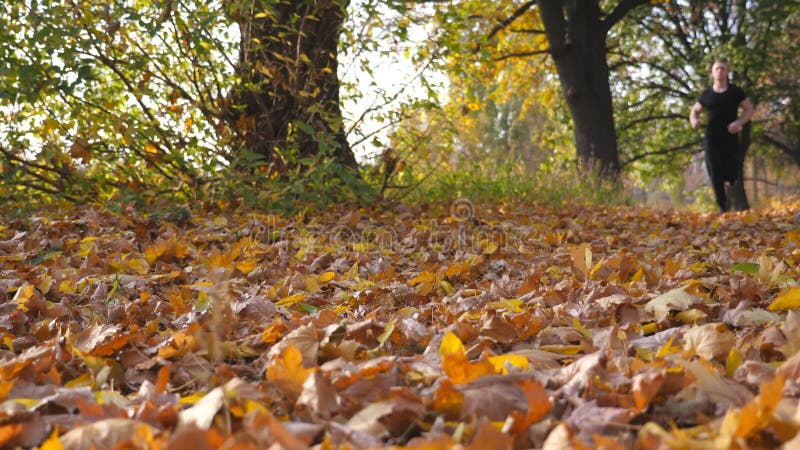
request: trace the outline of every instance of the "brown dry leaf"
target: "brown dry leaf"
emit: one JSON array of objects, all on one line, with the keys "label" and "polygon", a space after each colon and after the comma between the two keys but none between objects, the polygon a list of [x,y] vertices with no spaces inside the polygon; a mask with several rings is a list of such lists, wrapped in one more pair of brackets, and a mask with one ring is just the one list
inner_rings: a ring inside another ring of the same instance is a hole
[{"label": "brown dry leaf", "polygon": [[491,422],[482,419],[478,425],[475,435],[471,443],[466,450],[472,450],[495,449],[500,450],[505,449],[510,450],[514,448],[514,438],[502,432],[493,426]]},{"label": "brown dry leaf", "polygon": [[[107,356],[123,346],[127,343],[126,334],[121,334],[121,327],[117,325],[96,325],[90,328],[79,330],[75,346],[80,352],[93,356]],[[96,353],[96,349],[103,344],[103,349]]]},{"label": "brown dry leaf", "polygon": [[697,387],[708,394],[713,401],[739,406],[746,404],[752,398],[752,394],[744,387],[725,378],[720,374],[710,362],[701,359],[682,363],[684,366],[697,380]]},{"label": "brown dry leaf", "polygon": [[792,310],[787,313],[785,321],[781,327],[781,331],[786,340],[783,343],[779,344],[779,349],[784,356],[788,358],[800,352],[800,311]]},{"label": "brown dry leaf", "polygon": [[[475,383],[471,385],[467,385],[460,389],[463,394],[463,401],[461,409],[460,418],[465,419],[472,416],[485,418],[492,421],[499,422],[504,420],[514,412],[525,411],[528,407],[522,389],[509,381],[498,380],[490,384],[482,383]],[[485,381],[481,379],[476,381]]]},{"label": "brown dry leaf", "polygon": [[317,370],[312,372],[308,377],[303,384],[301,393],[296,403],[296,407],[304,406],[309,408],[315,414],[320,417],[327,418],[331,416],[338,408],[339,404],[339,399],[336,391],[332,383],[322,372]]},{"label": "brown dry leaf", "polygon": [[379,439],[387,433],[386,427],[381,423],[381,419],[390,414],[394,411],[394,403],[389,401],[371,403],[352,416],[346,425],[350,429],[359,432],[366,433]]},{"label": "brown dry leaf", "polygon": [[593,434],[592,438],[594,445],[595,450],[624,450],[626,447],[615,438],[614,437],[597,434]]},{"label": "brown dry leaf", "polygon": [[49,426],[38,412],[30,412],[12,404],[0,404],[0,447],[5,448],[30,448],[42,442],[46,437],[49,430]]},{"label": "brown dry leaf", "polygon": [[796,379],[800,378],[800,352],[798,352],[781,364],[779,368],[777,369],[777,373],[781,375],[787,379]]},{"label": "brown dry leaf", "polygon": [[566,366],[558,373],[549,379],[548,387],[552,387],[557,388],[566,395],[571,397],[579,395],[583,389],[589,385],[597,372],[604,364],[606,359],[600,351],[584,356],[571,364]]},{"label": "brown dry leaf", "polygon": [[402,450],[450,450],[457,448],[458,444],[449,436],[439,436],[434,438],[424,438],[420,437],[411,439],[406,446],[402,447]]},{"label": "brown dry leaf", "polygon": [[581,403],[575,408],[566,420],[566,422],[573,431],[577,431],[578,435],[584,438],[583,441],[588,441],[595,434],[599,434],[606,433],[614,427],[622,425],[627,425],[637,412],[627,408],[607,407],[599,406],[596,401],[592,400]]}]

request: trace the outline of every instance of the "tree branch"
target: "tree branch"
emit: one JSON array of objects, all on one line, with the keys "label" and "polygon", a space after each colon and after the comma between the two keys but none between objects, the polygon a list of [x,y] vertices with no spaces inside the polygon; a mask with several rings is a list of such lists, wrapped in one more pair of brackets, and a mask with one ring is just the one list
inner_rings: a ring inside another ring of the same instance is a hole
[{"label": "tree branch", "polygon": [[[639,160],[652,156],[669,154],[683,150],[699,144],[703,141],[699,140],[696,140],[684,144],[669,148],[662,149],[650,152],[646,152],[635,155],[628,159],[622,162],[622,166],[625,166]],[[693,153],[697,153],[703,150],[699,149]]]},{"label": "tree branch", "polygon": [[523,14],[533,7],[537,2],[534,0],[530,0],[522,5],[508,17],[493,27],[490,31],[487,36],[487,40],[488,40],[495,36],[499,32],[507,27]]},{"label": "tree branch", "polygon": [[618,131],[623,131],[629,129],[638,124],[658,120],[664,120],[668,119],[679,120],[686,120],[686,116],[676,113],[667,113],[669,114],[655,115],[644,117],[639,118],[625,124],[621,124]]},{"label": "tree branch", "polygon": [[518,58],[532,56],[536,55],[547,54],[550,52],[549,48],[547,49],[535,50],[524,52],[517,52],[505,54],[497,57],[492,60],[496,61],[501,61],[513,58]]},{"label": "tree branch", "polygon": [[604,31],[606,34],[615,25],[625,17],[631,11],[637,7],[642,5],[649,4],[651,0],[622,0],[614,9],[614,10],[603,19]]},{"label": "tree branch", "polygon": [[541,29],[535,29],[513,28],[509,31],[516,33],[537,34],[545,34],[545,31]]},{"label": "tree branch", "polygon": [[761,134],[761,140],[768,144],[772,145],[790,157],[796,164],[800,165],[800,142],[793,147],[782,140],[781,140],[766,133]]}]

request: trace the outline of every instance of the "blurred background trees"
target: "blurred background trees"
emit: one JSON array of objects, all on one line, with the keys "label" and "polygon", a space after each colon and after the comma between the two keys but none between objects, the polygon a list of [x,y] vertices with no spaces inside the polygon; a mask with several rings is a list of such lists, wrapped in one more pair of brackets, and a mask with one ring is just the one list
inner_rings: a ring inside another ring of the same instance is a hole
[{"label": "blurred background trees", "polygon": [[65,199],[78,202],[173,197],[185,200],[236,200],[265,206],[418,197],[440,188],[459,196],[473,180],[500,181],[485,195],[532,196],[573,183],[579,185],[598,173],[639,193],[663,191],[675,202],[695,202],[707,195],[699,158],[701,133],[686,126],[687,111],[706,84],[712,59],[721,55],[730,59],[734,81],[748,92],[759,108],[748,137],[747,189],[755,201],[795,188],[788,174],[800,160],[797,75],[800,4],[783,0],[535,1],[381,2],[373,0],[219,0],[123,2],[25,0],[11,3],[0,12],[0,133],[1,197],[6,200]]}]

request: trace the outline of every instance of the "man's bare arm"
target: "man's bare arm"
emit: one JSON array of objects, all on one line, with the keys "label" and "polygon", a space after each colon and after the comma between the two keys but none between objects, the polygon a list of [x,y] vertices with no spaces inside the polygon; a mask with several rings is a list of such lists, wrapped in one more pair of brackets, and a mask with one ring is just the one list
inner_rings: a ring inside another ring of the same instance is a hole
[{"label": "man's bare arm", "polygon": [[703,106],[698,102],[696,102],[691,109],[689,117],[690,123],[693,128],[699,128],[701,125],[700,115],[703,110]]},{"label": "man's bare arm", "polygon": [[742,111],[741,116],[735,121],[728,125],[728,131],[733,134],[738,133],[742,128],[750,119],[754,112],[754,107],[752,103],[749,98],[745,98],[740,104],[739,106]]}]

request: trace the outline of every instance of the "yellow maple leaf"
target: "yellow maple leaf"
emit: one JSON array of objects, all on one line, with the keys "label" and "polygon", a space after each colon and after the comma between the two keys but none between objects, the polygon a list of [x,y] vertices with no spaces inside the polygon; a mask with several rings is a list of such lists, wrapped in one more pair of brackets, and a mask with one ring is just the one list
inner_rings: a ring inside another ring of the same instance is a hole
[{"label": "yellow maple leaf", "polygon": [[771,304],[766,308],[771,311],[779,311],[793,309],[800,307],[800,287],[791,287],[778,294]]}]

